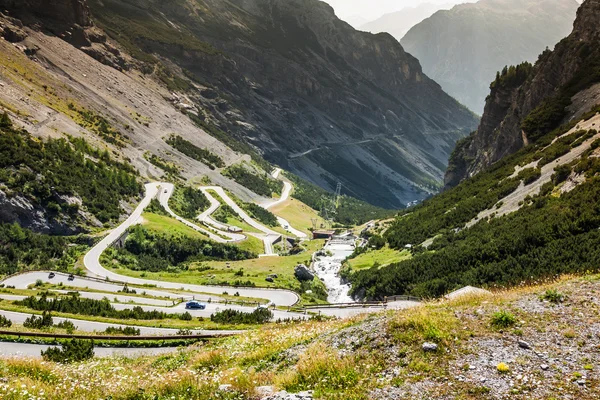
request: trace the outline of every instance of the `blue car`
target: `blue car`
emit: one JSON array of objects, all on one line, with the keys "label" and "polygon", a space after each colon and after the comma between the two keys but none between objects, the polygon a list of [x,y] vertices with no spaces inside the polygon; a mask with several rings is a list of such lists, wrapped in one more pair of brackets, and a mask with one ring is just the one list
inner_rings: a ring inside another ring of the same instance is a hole
[{"label": "blue car", "polygon": [[197,301],[190,301],[186,303],[186,309],[198,309],[202,310],[206,309],[206,305],[201,303]]}]

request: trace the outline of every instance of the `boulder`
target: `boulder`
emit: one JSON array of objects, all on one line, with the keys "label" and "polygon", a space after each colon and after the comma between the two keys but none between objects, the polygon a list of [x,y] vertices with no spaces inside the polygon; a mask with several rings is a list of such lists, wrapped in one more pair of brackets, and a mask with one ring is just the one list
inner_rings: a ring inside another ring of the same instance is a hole
[{"label": "boulder", "polygon": [[294,274],[296,278],[300,281],[310,281],[314,280],[314,275],[304,264],[300,264],[295,267],[295,272]]},{"label": "boulder", "polygon": [[436,352],[438,349],[438,345],[434,343],[425,342],[422,346],[423,351],[428,352]]}]

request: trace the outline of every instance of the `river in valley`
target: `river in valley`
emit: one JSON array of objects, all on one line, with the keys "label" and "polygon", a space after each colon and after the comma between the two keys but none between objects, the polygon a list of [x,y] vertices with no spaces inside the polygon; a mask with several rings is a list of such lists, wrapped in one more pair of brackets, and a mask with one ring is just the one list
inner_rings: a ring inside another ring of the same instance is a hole
[{"label": "river in valley", "polygon": [[347,257],[353,253],[355,246],[351,243],[339,243],[329,244],[324,247],[322,251],[328,255],[315,256],[314,270],[317,275],[324,283],[328,291],[328,302],[333,304],[340,303],[349,303],[354,301],[349,295],[350,285],[342,282],[339,275],[342,263]]}]

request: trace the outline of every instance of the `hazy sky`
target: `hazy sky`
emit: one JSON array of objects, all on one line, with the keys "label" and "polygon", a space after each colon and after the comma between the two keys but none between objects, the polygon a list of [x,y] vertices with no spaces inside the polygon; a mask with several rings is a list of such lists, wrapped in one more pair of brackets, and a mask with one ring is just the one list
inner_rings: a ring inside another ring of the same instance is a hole
[{"label": "hazy sky", "polygon": [[431,3],[438,4],[453,3],[474,2],[474,0],[323,0],[332,6],[336,11],[337,16],[346,20],[350,18],[361,18],[367,21],[373,20],[386,13],[397,11],[410,6],[415,6],[422,3]]}]

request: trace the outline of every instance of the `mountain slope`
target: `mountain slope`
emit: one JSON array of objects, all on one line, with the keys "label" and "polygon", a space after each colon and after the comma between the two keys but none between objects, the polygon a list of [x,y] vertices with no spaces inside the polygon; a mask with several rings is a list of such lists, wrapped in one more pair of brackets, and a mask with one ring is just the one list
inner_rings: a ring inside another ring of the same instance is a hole
[{"label": "mountain slope", "polygon": [[553,51],[546,51],[539,56],[538,60],[533,68],[522,64],[520,74],[515,67],[508,70],[493,82],[490,96],[487,98],[485,110],[479,129],[456,149],[446,176],[446,185],[451,187],[463,179],[485,169],[505,156],[514,153],[524,146],[537,140],[560,125],[588,111],[598,100],[600,76],[600,35],[595,25],[596,18],[600,16],[597,0],[585,1],[578,11],[572,34],[560,42]]},{"label": "mountain slope", "polygon": [[116,40],[148,65],[156,58],[181,68],[181,78],[195,82],[186,95],[191,98],[201,117],[236,138],[259,148],[267,159],[325,188],[334,189],[338,179],[342,182],[346,193],[382,206],[399,207],[411,201],[421,199],[437,189],[453,143],[476,125],[476,118],[442,91],[437,84],[424,75],[417,60],[411,56],[389,35],[372,35],[356,31],[335,17],[332,9],[324,3],[310,0],[260,0],[212,1],[167,3],[149,0],[91,0],[92,17]]},{"label": "mountain slope", "polygon": [[383,15],[377,19],[361,25],[359,29],[365,31],[375,33],[385,32],[389,33],[399,41],[403,38],[406,33],[413,27],[427,18],[432,16],[436,12],[440,10],[448,10],[459,2],[449,2],[444,4],[423,3],[413,7],[406,7],[401,10]]},{"label": "mountain slope", "polygon": [[416,56],[421,62],[426,73],[440,84],[450,94],[478,114],[482,113],[485,99],[489,91],[489,83],[493,80],[496,73],[506,65],[517,64],[523,61],[533,62],[536,58],[547,46],[551,47],[561,39],[569,34],[578,4],[575,0],[482,0],[477,3],[459,5],[448,11],[440,11],[411,29],[404,37],[401,42],[408,52]]},{"label": "mountain slope", "polygon": [[[412,247],[412,259],[385,267],[346,273],[353,283],[353,291],[355,296],[374,298],[399,294],[438,296],[465,285],[486,286],[514,285],[566,273],[598,270],[598,249],[595,244],[600,238],[600,132],[600,98],[597,84],[600,80],[600,58],[598,52],[600,0],[588,0],[580,7],[573,34],[559,44],[554,52],[545,52],[536,66],[525,64],[510,68],[494,82],[491,96],[479,131],[458,147],[452,161],[463,161],[455,165],[481,165],[476,163],[504,153],[504,157],[443,193],[400,215],[383,234],[383,239],[371,241],[398,250]],[[488,133],[486,147],[478,148],[486,123],[503,114],[495,130]],[[499,92],[514,102],[506,104],[501,115],[500,103],[493,103]],[[511,138],[522,145],[507,151],[506,140]],[[470,158],[468,151],[479,148],[478,158]],[[523,122],[513,122],[513,118],[530,114]],[[568,114],[569,122],[556,128]],[[530,113],[537,103],[542,105]],[[523,147],[523,139],[529,144]]]}]

